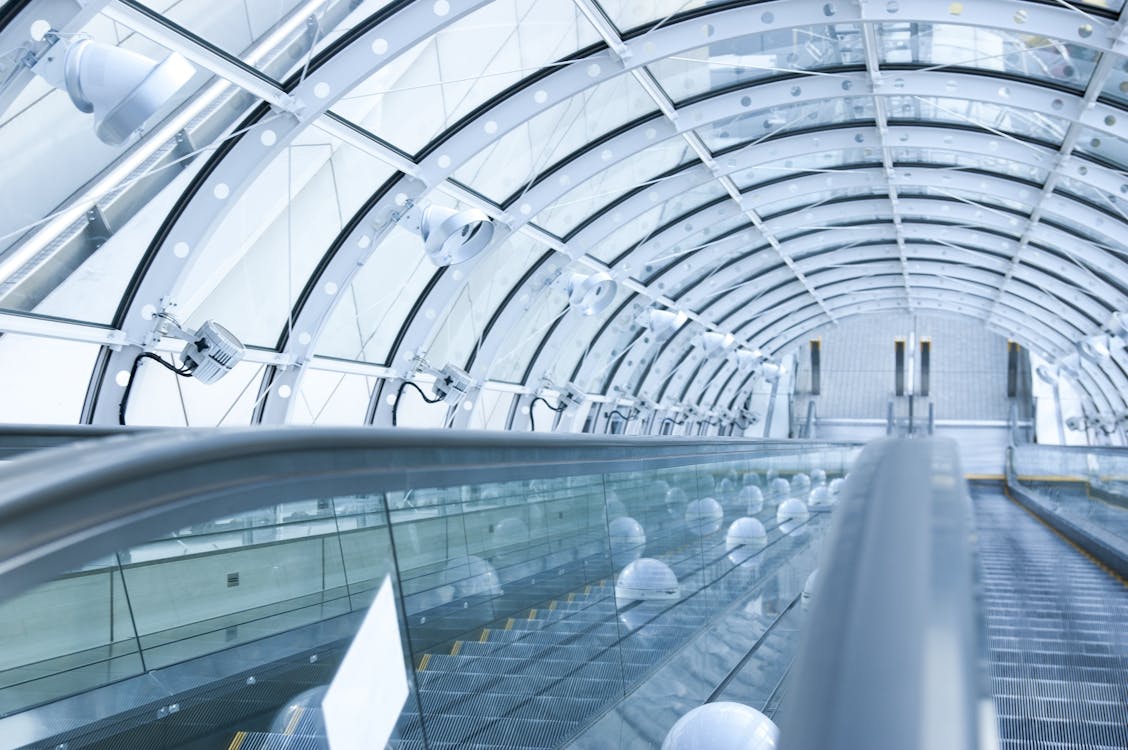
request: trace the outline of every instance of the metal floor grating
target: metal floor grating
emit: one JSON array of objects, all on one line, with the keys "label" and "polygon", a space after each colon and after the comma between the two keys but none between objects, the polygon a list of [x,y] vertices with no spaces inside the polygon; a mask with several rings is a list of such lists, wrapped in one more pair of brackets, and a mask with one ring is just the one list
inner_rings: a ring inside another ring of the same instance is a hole
[{"label": "metal floor grating", "polygon": [[1081,748],[1099,750],[1128,747],[1128,609],[1128,589],[1028,513],[996,491],[978,490],[973,492],[978,539],[978,552],[991,681],[999,714],[1000,746],[1004,750],[1024,748]]}]

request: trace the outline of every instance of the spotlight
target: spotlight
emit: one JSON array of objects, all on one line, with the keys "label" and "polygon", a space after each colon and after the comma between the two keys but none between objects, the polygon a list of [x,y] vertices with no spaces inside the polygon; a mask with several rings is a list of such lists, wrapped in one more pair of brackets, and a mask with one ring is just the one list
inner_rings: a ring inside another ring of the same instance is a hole
[{"label": "spotlight", "polygon": [[32,71],[56,88],[67,92],[73,104],[83,113],[94,113],[95,131],[98,138],[109,145],[120,145],[133,135],[193,77],[196,69],[178,53],[171,53],[162,61],[158,62],[138,53],[95,41],[84,35],[64,39],[53,31],[44,36],[51,45],[32,66]]},{"label": "spotlight", "polygon": [[684,325],[688,318],[687,314],[682,311],[674,311],[655,308],[650,308],[643,315],[638,324],[649,329],[655,337],[661,339],[671,335]]},{"label": "spotlight", "polygon": [[1075,416],[1067,419],[1066,422],[1066,427],[1072,431],[1081,431],[1085,429],[1087,425],[1087,420],[1083,417]]},{"label": "spotlight", "polygon": [[1053,385],[1057,383],[1058,379],[1058,375],[1055,369],[1049,365],[1043,364],[1036,367],[1035,371],[1038,377],[1044,382],[1049,385]]},{"label": "spotlight", "polygon": [[237,337],[224,327],[212,320],[207,321],[194,331],[183,327],[170,314],[160,312],[161,323],[157,330],[160,334],[188,342],[180,354],[183,365],[181,374],[190,375],[206,384],[214,383],[230,372],[245,355],[245,347]]},{"label": "spotlight", "polygon": [[753,351],[745,349],[738,349],[735,353],[738,371],[748,371],[762,356],[759,351]]},{"label": "spotlight", "polygon": [[462,263],[473,258],[487,248],[494,236],[494,223],[483,211],[474,208],[459,210],[437,205],[429,205],[425,207],[414,207],[406,213],[405,219],[409,227],[420,234],[424,242],[425,253],[434,265],[441,267]]},{"label": "spotlight", "polygon": [[770,361],[764,363],[761,369],[761,372],[766,382],[773,383],[777,382],[783,371],[782,366]]},{"label": "spotlight", "polygon": [[617,292],[618,284],[607,272],[598,271],[589,275],[574,272],[569,279],[567,286],[570,307],[585,316],[593,316],[607,309],[613,302]]},{"label": "spotlight", "polygon": [[1072,380],[1077,380],[1080,376],[1080,353],[1074,352],[1060,359],[1057,368],[1060,376],[1064,376]]},{"label": "spotlight", "polygon": [[448,403],[455,403],[461,400],[475,385],[475,381],[467,372],[452,364],[447,364],[440,370],[436,372],[436,380],[432,386],[432,390],[438,398]]},{"label": "spotlight", "polygon": [[732,348],[735,344],[735,338],[733,334],[714,331],[704,331],[700,337],[700,344],[707,357],[713,358],[723,354]]},{"label": "spotlight", "polygon": [[1128,313],[1115,312],[1112,313],[1106,326],[1112,335],[1118,338],[1124,339],[1128,339]]},{"label": "spotlight", "polygon": [[1098,334],[1089,337],[1083,340],[1080,345],[1080,352],[1085,358],[1095,363],[1101,363],[1109,360],[1111,356],[1112,346],[1111,338],[1106,334]]}]

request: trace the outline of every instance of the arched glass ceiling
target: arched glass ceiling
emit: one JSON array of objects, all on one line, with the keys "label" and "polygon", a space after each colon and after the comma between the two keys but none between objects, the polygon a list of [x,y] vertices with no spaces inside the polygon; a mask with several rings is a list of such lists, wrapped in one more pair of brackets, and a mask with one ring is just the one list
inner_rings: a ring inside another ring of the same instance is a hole
[{"label": "arched glass ceiling", "polygon": [[[59,398],[30,418],[115,423],[138,353],[180,348],[154,332],[164,313],[192,327],[217,319],[252,348],[230,376],[209,386],[145,365],[131,388],[129,421],[207,424],[255,421],[392,422],[392,404],[421,365],[464,367],[480,389],[456,409],[415,403],[411,422],[486,427],[522,424],[538,393],[572,382],[593,399],[659,413],[693,405],[726,412],[746,400],[761,378],[734,358],[706,358],[698,341],[704,329],[733,334],[739,347],[779,359],[809,335],[848,316],[889,311],[935,311],[974,317],[1053,361],[1065,358],[1128,303],[1124,206],[1128,196],[1128,68],[1120,2],[916,2],[609,0],[287,0],[278,3],[134,0],[23,0],[0,11],[0,147],[5,168],[0,192],[0,303],[5,361],[28,360],[27,382],[49,382]],[[28,68],[50,49],[49,28],[68,40],[79,33],[156,59],[178,51],[197,73],[125,146],[106,146],[68,98]],[[412,205],[483,209],[498,227],[489,250],[468,263],[436,269],[408,225]],[[1094,409],[1124,409],[1128,360],[1120,348],[1106,361],[1080,363],[1077,384]],[[609,271],[620,283],[615,303],[590,318],[569,310],[564,283],[573,272]],[[641,317],[654,307],[686,313],[688,323],[666,340],[641,327]]]}]

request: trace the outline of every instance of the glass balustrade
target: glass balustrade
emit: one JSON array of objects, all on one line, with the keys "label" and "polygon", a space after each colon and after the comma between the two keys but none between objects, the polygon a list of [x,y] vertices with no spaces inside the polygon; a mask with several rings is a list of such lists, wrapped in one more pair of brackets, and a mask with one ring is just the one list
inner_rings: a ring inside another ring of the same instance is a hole
[{"label": "glass balustrade", "polygon": [[[49,716],[54,706],[102,700],[102,708],[164,710],[165,739],[148,747],[175,747],[195,736],[225,747],[236,732],[268,732],[272,714],[292,696],[328,683],[380,584],[389,575],[397,593],[411,693],[392,747],[467,747],[517,737],[528,747],[553,747],[575,734],[677,656],[683,673],[705,681],[724,667],[700,639],[723,620],[742,623],[744,641],[764,632],[784,608],[790,611],[812,569],[833,501],[833,480],[845,474],[856,448],[820,445],[713,459],[696,456],[681,465],[607,473],[590,464],[577,464],[569,475],[389,491],[273,503],[265,496],[261,508],[186,527],[76,569],[0,604],[0,718]],[[80,709],[56,725],[23,730],[25,738],[58,738],[82,725]],[[110,747],[75,734],[70,747]],[[774,685],[786,662],[760,680]]]}]

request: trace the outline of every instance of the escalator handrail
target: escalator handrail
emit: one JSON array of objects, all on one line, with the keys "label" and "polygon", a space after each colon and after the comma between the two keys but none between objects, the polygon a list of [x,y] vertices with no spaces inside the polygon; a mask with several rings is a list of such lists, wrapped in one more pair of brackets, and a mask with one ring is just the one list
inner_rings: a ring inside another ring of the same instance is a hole
[{"label": "escalator handrail", "polygon": [[981,702],[986,692],[979,664],[981,639],[976,617],[971,541],[971,508],[954,441],[935,438],[888,439],[869,444],[855,462],[842,493],[831,534],[821,556],[816,588],[803,635],[803,643],[782,708],[781,749],[808,750],[830,747],[863,747],[873,750],[925,749],[974,750],[980,743]]},{"label": "escalator handrail", "polygon": [[34,451],[63,446],[82,441],[151,431],[162,428],[125,426],[62,425],[7,424],[0,426],[0,460],[6,460]]},{"label": "escalator handrail", "polygon": [[90,441],[27,455],[7,464],[0,480],[0,602],[64,571],[184,526],[284,502],[377,492],[653,469],[774,455],[787,455],[854,446],[844,443],[705,438],[523,434],[371,428],[289,426],[230,429],[160,430]]}]

